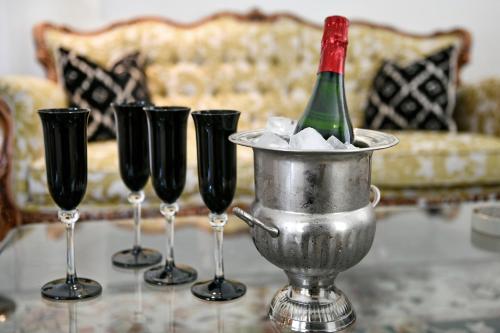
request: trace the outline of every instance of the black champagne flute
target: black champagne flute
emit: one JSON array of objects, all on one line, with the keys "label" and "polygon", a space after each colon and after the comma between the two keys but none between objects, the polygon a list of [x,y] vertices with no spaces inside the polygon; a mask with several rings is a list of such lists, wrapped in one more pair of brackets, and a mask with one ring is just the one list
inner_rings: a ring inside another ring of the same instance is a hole
[{"label": "black champagne flute", "polygon": [[131,192],[128,196],[128,201],[133,205],[134,213],[134,244],[132,248],[120,251],[116,253],[112,256],[112,263],[116,266],[122,268],[139,268],[154,265],[161,261],[161,254],[155,250],[144,248],[141,245],[141,229],[140,225],[141,219],[141,205],[145,197],[143,189],[147,182],[149,177],[148,130],[146,116],[143,110],[145,106],[149,105],[147,102],[140,101],[122,104],[113,104],[114,109],[117,131],[118,150],[119,154],[120,176],[127,187]]},{"label": "black champagne flute", "polygon": [[186,178],[187,151],[187,124],[190,108],[174,106],[168,107],[144,107],[148,120],[151,174],[153,186],[157,195],[162,201],[160,211],[166,221],[166,230],[167,248],[165,265],[152,268],[144,272],[144,278],[147,283],[159,286],[181,284],[195,281],[198,273],[190,266],[174,264],[174,220],[179,208],[177,201],[184,189]]},{"label": "black champagne flute", "polygon": [[197,111],[192,113],[196,129],[199,189],[206,206],[210,209],[209,221],[214,231],[215,239],[215,279],[194,284],[191,289],[192,293],[199,298],[210,301],[223,301],[235,299],[244,295],[246,291],[245,285],[239,282],[225,279],[223,264],[223,229],[227,221],[226,209],[231,205],[236,189],[236,145],[227,138],[236,131],[240,112],[232,110],[207,110],[205,111]]},{"label": "black champagne flute", "polygon": [[47,179],[49,191],[51,196],[60,209],[58,213],[59,220],[65,224],[67,236],[67,271],[66,278],[57,279],[46,284],[41,288],[42,297],[52,300],[77,300],[89,298],[100,295],[102,291],[101,285],[95,281],[87,278],[77,277],[75,266],[74,251],[74,226],[79,217],[77,207],[83,199],[87,185],[87,124],[90,111],[85,109],[70,108],[68,109],[46,109],[38,111],[43,127]]}]

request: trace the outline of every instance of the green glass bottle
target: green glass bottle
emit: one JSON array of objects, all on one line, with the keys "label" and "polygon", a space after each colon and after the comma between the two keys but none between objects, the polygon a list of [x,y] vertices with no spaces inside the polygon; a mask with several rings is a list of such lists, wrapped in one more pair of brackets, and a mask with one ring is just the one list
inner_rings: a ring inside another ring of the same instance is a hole
[{"label": "green glass bottle", "polygon": [[348,41],[347,36],[349,22],[345,17],[339,16],[331,16],[326,18],[321,47],[321,58],[316,81],[313,93],[305,110],[295,129],[295,134],[303,129],[309,127],[316,129],[326,140],[333,135],[346,144],[354,142],[354,136],[345,96],[344,81],[344,67]]}]

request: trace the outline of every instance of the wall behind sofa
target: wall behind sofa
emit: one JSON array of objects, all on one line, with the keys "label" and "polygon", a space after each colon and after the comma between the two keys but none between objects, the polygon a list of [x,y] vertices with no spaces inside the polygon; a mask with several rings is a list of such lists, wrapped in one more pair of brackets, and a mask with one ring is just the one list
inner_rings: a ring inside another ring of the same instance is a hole
[{"label": "wall behind sofa", "polygon": [[118,19],[123,19],[143,15],[155,15],[164,16],[183,22],[192,21],[220,10],[234,10],[244,12],[256,7],[266,12],[287,11],[298,14],[312,21],[321,22],[325,15],[335,14],[387,24],[409,31],[426,33],[458,26],[463,26],[473,33],[474,42],[471,63],[464,71],[465,80],[477,80],[493,75],[500,76],[500,66],[497,65],[500,58],[500,44],[496,33],[500,30],[500,21],[498,17],[500,10],[500,0],[428,0],[412,1],[390,0],[315,0],[311,1],[295,0],[268,0],[264,1],[248,0],[217,1],[191,0],[176,1],[160,0],[81,0],[77,1],[57,0],[38,1],[34,0],[0,0],[0,75],[9,74],[26,74],[42,76],[43,72],[36,61],[31,32],[32,25],[43,20],[66,24],[83,29],[96,28]]}]

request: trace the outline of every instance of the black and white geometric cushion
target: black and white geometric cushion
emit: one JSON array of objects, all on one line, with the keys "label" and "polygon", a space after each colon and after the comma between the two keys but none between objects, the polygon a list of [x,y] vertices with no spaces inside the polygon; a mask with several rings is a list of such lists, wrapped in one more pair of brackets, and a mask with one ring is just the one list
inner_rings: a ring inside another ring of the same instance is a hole
[{"label": "black and white geometric cushion", "polygon": [[456,124],[452,117],[456,98],[456,86],[458,49],[453,46],[442,50],[423,59],[416,61],[405,67],[401,67],[392,62],[386,61],[381,67],[375,77],[372,90],[369,96],[367,106],[365,110],[365,127],[373,129],[396,129],[400,130],[409,129],[456,131]]},{"label": "black and white geometric cushion", "polygon": [[144,69],[144,61],[138,52],[130,54],[117,61],[108,71],[85,57],[63,48],[58,49],[58,66],[60,75],[71,105],[91,110],[88,127],[88,135],[89,141],[98,141],[116,138],[115,122],[111,103],[121,103],[137,101],[150,101]]}]

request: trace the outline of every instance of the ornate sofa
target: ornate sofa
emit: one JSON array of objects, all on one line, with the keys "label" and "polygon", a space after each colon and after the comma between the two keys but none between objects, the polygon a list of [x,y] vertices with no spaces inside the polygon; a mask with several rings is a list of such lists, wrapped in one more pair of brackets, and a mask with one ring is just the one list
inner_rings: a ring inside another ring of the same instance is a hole
[{"label": "ornate sofa", "polygon": [[[180,24],[164,18],[141,18],[115,23],[98,31],[84,32],[48,23],[39,24],[33,29],[37,52],[36,56],[46,72],[47,79],[19,76],[0,77],[0,114],[4,134],[0,178],[3,220],[12,223],[39,219],[41,213],[54,208],[46,187],[41,126],[36,109],[67,106],[67,102],[55,67],[55,50],[60,46],[75,50],[102,65],[108,65],[125,54],[139,49],[147,58],[147,79],[154,101],[158,105],[186,105],[193,109],[208,108],[234,108],[242,111],[239,130],[263,127],[269,115],[282,115],[298,119],[306,103],[315,80],[322,26],[288,14],[264,15],[256,10],[248,14],[220,13],[190,24]],[[500,190],[500,138],[499,103],[495,90],[500,84],[493,80],[477,86],[463,85],[460,91],[456,119],[462,133],[397,132],[402,143],[396,148],[375,154],[373,162],[373,183],[380,187],[387,203],[412,203],[422,200],[426,201],[459,200],[497,195]],[[459,29],[425,35],[413,35],[391,28],[363,22],[352,22],[346,70],[347,97],[353,123],[357,127],[363,126],[363,110],[373,77],[384,58],[408,61],[453,44],[460,47],[459,66],[465,65],[469,59],[470,36],[466,31]],[[125,204],[127,191],[120,179],[118,171],[116,142],[89,143],[89,186],[81,209],[91,207],[93,212],[112,204],[118,212]],[[181,201],[185,213],[198,212],[202,202],[197,189],[195,143],[193,127],[190,120],[188,147],[188,181]],[[236,203],[249,203],[253,195],[252,155],[249,149],[239,149],[238,187]],[[150,185],[146,194],[151,203],[156,201]]]}]

